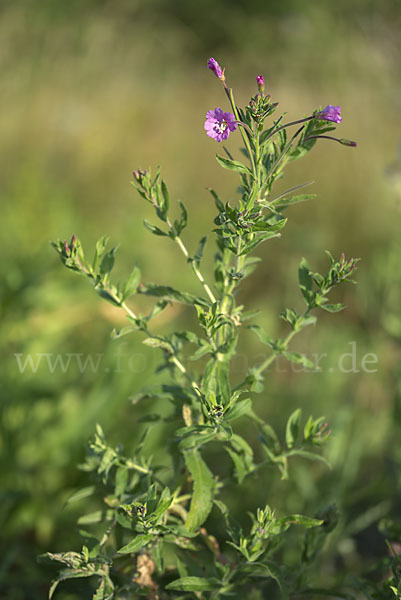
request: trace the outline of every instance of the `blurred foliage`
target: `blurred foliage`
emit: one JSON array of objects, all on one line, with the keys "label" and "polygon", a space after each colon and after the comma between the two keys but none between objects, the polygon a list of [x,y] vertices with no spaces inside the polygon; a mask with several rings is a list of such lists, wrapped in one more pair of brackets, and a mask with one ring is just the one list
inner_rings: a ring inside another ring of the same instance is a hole
[{"label": "blurred foliage", "polygon": [[[160,162],[173,194],[185,199],[190,208],[189,245],[195,245],[200,232],[211,226],[214,210],[205,188],[213,185],[226,200],[232,195],[231,180],[214,162],[215,145],[202,131],[205,111],[226,102],[205,64],[210,55],[230,64],[230,81],[241,104],[253,91],[255,75],[263,72],[267,89],[284,110],[301,115],[327,103],[341,104],[348,137],[359,140],[356,152],[322,144],[284,185],[315,179],[316,202],[293,208],[292,221],[282,239],[270,242],[257,273],[240,294],[250,308],[262,309],[265,328],[274,334],[281,330],[278,315],[283,306],[299,303],[295,273],[302,254],[318,267],[322,249],[362,257],[356,288],[349,285],[336,301],[344,301],[349,309],[336,317],[327,315],[316,330],[308,332],[293,346],[310,354],[327,352],[321,374],[272,369],[268,396],[257,399],[264,417],[283,430],[286,415],[299,404],[307,413],[326,414],[334,433],[328,455],[333,471],[300,462],[289,483],[280,481],[274,473],[263,473],[241,491],[240,504],[234,488],[228,502],[241,518],[245,503],[252,510],[267,501],[289,512],[307,512],[336,500],[343,514],[326,550],[327,566],[321,578],[334,580],[339,565],[355,573],[368,572],[376,557],[385,555],[384,538],[376,526],[381,517],[395,518],[400,501],[401,337],[400,181],[401,165],[396,156],[399,143],[400,45],[401,6],[398,0],[343,0],[300,3],[296,0],[251,1],[73,0],[63,3],[52,0],[5,0],[0,7],[0,61],[2,110],[0,114],[2,259],[0,267],[1,361],[1,546],[0,591],[11,600],[44,598],[51,575],[34,561],[37,554],[50,549],[56,552],[76,544],[75,511],[62,505],[71,492],[87,480],[75,466],[83,459],[85,442],[100,421],[110,439],[124,442],[129,450],[138,437],[141,410],[127,399],[154,377],[150,354],[138,341],[110,341],[110,329],[123,323],[118,312],[89,294],[85,283],[63,271],[47,241],[76,231],[89,246],[103,233],[110,233],[114,242],[122,242],[119,266],[127,274],[135,260],[152,280],[177,281],[177,286],[196,292],[196,284],[181,266],[178,249],[154,240],[141,224],[148,208],[140,203],[129,184],[132,169]],[[56,369],[52,374],[43,362],[37,372],[19,372],[15,354],[61,353],[103,354],[100,370]],[[359,363],[364,354],[374,352],[379,358],[377,373],[341,373],[336,364],[355,339]],[[238,359],[238,372],[246,370],[245,353],[253,360],[262,350],[249,334]],[[148,449],[162,456],[164,433],[156,428]],[[175,316],[184,323],[190,316],[185,310]],[[234,153],[238,144],[233,135],[230,147]],[[64,598],[77,598],[77,588]]]}]

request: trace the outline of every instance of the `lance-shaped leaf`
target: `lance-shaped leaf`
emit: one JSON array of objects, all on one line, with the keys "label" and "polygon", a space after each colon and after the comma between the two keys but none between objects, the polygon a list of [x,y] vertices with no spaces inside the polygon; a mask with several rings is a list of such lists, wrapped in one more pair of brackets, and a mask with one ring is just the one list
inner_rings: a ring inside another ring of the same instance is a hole
[{"label": "lance-shaped leaf", "polygon": [[[273,238],[282,236],[280,235],[282,234],[269,231],[270,232],[265,232],[257,235],[257,237],[252,241],[246,243],[244,249],[237,256],[242,256],[247,254],[254,250],[257,246],[266,241]],[[236,254],[236,249],[235,252]]]},{"label": "lance-shaped leaf", "polygon": [[315,295],[312,290],[313,284],[313,279],[307,262],[305,258],[303,258],[300,264],[298,273],[299,277],[299,286],[307,304],[310,305]]},{"label": "lance-shaped leaf", "polygon": [[122,289],[121,299],[123,302],[131,295],[135,293],[140,282],[141,272],[139,268],[136,265],[133,270],[124,285]]},{"label": "lance-shaped leaf", "polygon": [[175,580],[167,585],[166,589],[170,590],[198,592],[219,590],[223,585],[215,578],[204,578],[192,576],[193,577],[188,577],[183,577],[179,579]]},{"label": "lance-shaped leaf", "polygon": [[185,463],[194,481],[193,491],[190,508],[186,521],[185,526],[188,531],[195,531],[205,522],[212,508],[215,483],[213,475],[197,450],[193,450],[184,452]]},{"label": "lance-shaped leaf", "polygon": [[266,345],[270,347],[271,349],[275,349],[277,345],[274,339],[267,335],[260,325],[251,325],[247,327],[256,334],[261,342]]},{"label": "lance-shaped leaf", "polygon": [[151,283],[146,283],[138,288],[138,292],[142,294],[162,298],[166,300],[175,301],[181,303],[192,305],[208,306],[207,302],[201,298],[188,293],[179,291],[169,286],[164,286]]},{"label": "lance-shaped leaf", "polygon": [[187,221],[188,221],[186,209],[184,205],[180,200],[179,203],[181,211],[181,216],[180,218],[175,220],[174,223],[174,231],[177,236],[179,236],[184,228],[187,226]]},{"label": "lance-shaped leaf", "polygon": [[71,569],[65,569],[60,572],[57,579],[53,581],[50,587],[48,596],[49,600],[51,600],[57,587],[60,582],[70,579],[90,577],[94,575],[93,571],[87,571],[83,569],[77,569],[79,570]]},{"label": "lance-shaped leaf", "polygon": [[303,365],[305,368],[312,369],[315,367],[314,363],[309,359],[305,356],[299,353],[295,352],[288,352],[286,351],[282,353],[285,358],[291,362]]},{"label": "lance-shaped leaf", "polygon": [[241,173],[247,174],[252,176],[252,173],[249,168],[245,166],[245,165],[238,161],[232,160],[216,155],[216,159],[220,166],[226,169],[235,171]]},{"label": "lance-shaped leaf", "polygon": [[203,236],[205,237],[202,237],[199,243],[193,259],[193,260],[198,267],[199,267],[202,259],[204,250],[207,240],[207,236]]},{"label": "lance-shaped leaf", "polygon": [[250,413],[252,406],[252,401],[249,397],[241,400],[236,401],[234,405],[230,408],[225,417],[226,420],[229,421],[236,419],[242,416]]},{"label": "lance-shaped leaf", "polygon": [[333,313],[342,311],[346,306],[345,304],[341,303],[338,303],[334,304],[319,304],[320,308]]},{"label": "lance-shaped leaf", "polygon": [[277,535],[282,533],[288,529],[292,525],[300,525],[306,528],[316,527],[322,525],[324,521],[319,519],[308,517],[301,515],[290,515],[292,516],[281,517],[283,518],[274,519],[274,521],[270,527],[269,532],[273,535]]},{"label": "lance-shaped leaf", "polygon": [[143,222],[146,228],[154,234],[160,236],[167,236],[170,235],[166,232],[165,232],[160,228],[150,223],[145,219]]},{"label": "lance-shaped leaf", "polygon": [[118,554],[127,554],[135,552],[139,550],[149,542],[153,538],[153,534],[143,534],[138,536],[129,543],[118,550]]},{"label": "lance-shaped leaf", "polygon": [[317,194],[301,194],[288,198],[282,198],[272,201],[271,204],[278,210],[282,210],[287,207],[291,205],[311,200],[315,198]]},{"label": "lance-shaped leaf", "polygon": [[112,270],[114,265],[115,259],[115,254],[118,249],[118,246],[115,246],[105,254],[104,255],[101,262],[99,272],[100,270],[100,274],[105,275],[109,275]]},{"label": "lance-shaped leaf", "polygon": [[98,264],[98,263],[100,259],[103,255],[109,239],[109,235],[104,235],[106,236],[103,236],[97,241],[95,250],[95,254],[93,262],[93,270],[96,271]]},{"label": "lance-shaped leaf", "polygon": [[296,409],[290,416],[287,422],[286,429],[286,444],[289,449],[293,448],[297,441],[298,436],[299,432],[299,427],[301,416],[301,409]]}]

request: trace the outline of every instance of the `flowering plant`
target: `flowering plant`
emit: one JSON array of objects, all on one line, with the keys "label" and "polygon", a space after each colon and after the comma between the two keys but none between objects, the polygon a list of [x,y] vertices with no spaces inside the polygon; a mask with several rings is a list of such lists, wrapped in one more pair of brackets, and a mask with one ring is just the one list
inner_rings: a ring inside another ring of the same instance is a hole
[{"label": "flowering plant", "polygon": [[[295,457],[327,463],[319,450],[330,432],[324,417],[302,419],[300,408],[290,414],[283,437],[253,409],[253,393],[264,391],[264,377],[269,366],[279,357],[308,368],[315,366],[306,356],[290,349],[292,337],[316,322],[318,309],[334,313],[342,310],[345,305],[328,301],[333,288],[350,280],[358,260],[330,256],[327,274],[315,273],[303,258],[299,268],[299,286],[306,307],[301,313],[286,307],[280,315],[289,329],[284,337],[271,337],[235,299],[239,287],[254,270],[259,259],[251,254],[264,241],[279,237],[288,221],[284,214],[293,205],[310,199],[314,196],[298,192],[307,185],[303,183],[274,195],[272,189],[288,164],[306,155],[321,138],[334,140],[346,146],[356,146],[355,142],[327,135],[341,120],[339,105],[313,110],[309,116],[289,123],[273,116],[279,104],[266,95],[264,77],[257,76],[257,92],[244,109],[238,107],[219,63],[211,57],[207,66],[222,83],[231,111],[216,108],[207,112],[205,129],[208,136],[220,143],[234,133],[242,138],[245,162],[235,159],[225,148],[226,156],[216,155],[220,166],[236,173],[240,181],[238,203],[223,202],[214,190],[210,190],[217,209],[214,231],[217,245],[213,279],[203,273],[202,260],[207,238],[202,237],[196,249],[189,249],[181,236],[187,224],[187,208],[180,202],[179,215],[173,220],[169,190],[158,169],[154,177],[149,170],[134,170],[134,184],[140,196],[152,206],[159,224],[144,223],[153,235],[169,239],[178,245],[199,283],[201,293],[196,296],[172,287],[143,281],[137,266],[124,283],[116,284],[111,280],[116,248],[107,250],[105,236],[98,241],[92,263],[87,260],[80,242],[74,235],[69,243],[61,240],[53,244],[65,266],[89,278],[100,297],[125,311],[129,324],[113,337],[139,332],[145,336],[142,342],[161,353],[160,371],[166,372],[165,383],[145,392],[142,397],[160,398],[173,408],[166,418],[150,416],[149,423],[166,420],[175,427],[168,443],[168,469],[160,469],[143,448],[149,425],[145,425],[140,444],[126,452],[109,444],[98,424],[83,468],[93,474],[94,485],[79,491],[69,501],[96,493],[99,499],[99,510],[79,520],[93,531],[81,531],[84,541],[81,552],[48,553],[46,557],[62,564],[64,568],[51,586],[50,598],[61,580],[81,577],[96,580],[93,600],[147,598],[271,598],[308,597],[317,592],[311,582],[311,567],[318,558],[326,537],[337,523],[337,511],[332,507],[308,516],[298,514],[282,515],[279,507],[264,506],[251,513],[249,528],[236,523],[222,495],[226,482],[217,477],[207,457],[207,447],[214,443],[227,453],[232,463],[232,477],[239,486],[246,486],[251,477],[267,477],[265,470],[269,465],[278,469],[284,481],[289,475],[289,462]],[[249,329],[270,352],[263,362],[251,366],[242,381],[235,382],[231,368],[241,330]],[[173,302],[192,305],[196,324],[192,331],[173,331],[163,336],[152,328],[153,317],[168,309]],[[294,565],[286,564],[282,548],[293,541],[295,534],[302,537],[302,550]],[[258,431],[257,450],[240,434],[235,424],[242,419],[248,419]],[[137,313],[130,300],[136,293],[156,299],[149,313]],[[216,516],[225,527],[216,527]],[[192,367],[198,360],[201,368]]]}]

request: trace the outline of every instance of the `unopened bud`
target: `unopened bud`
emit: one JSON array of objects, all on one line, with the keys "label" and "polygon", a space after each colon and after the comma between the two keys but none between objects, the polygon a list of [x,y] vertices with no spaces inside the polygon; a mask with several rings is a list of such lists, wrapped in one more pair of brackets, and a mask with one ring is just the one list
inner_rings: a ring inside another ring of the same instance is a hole
[{"label": "unopened bud", "polygon": [[66,240],[64,240],[64,251],[67,256],[70,256],[71,255],[71,251]]},{"label": "unopened bud", "polygon": [[263,93],[264,91],[264,79],[262,75],[258,75],[256,78],[258,88],[259,92]]},{"label": "unopened bud", "polygon": [[134,170],[133,173],[134,178],[141,184],[143,180],[146,176],[148,174],[148,170],[146,169],[144,170],[140,169],[138,170]]},{"label": "unopened bud", "polygon": [[357,145],[358,144],[354,141],[342,138],[339,140],[341,144],[347,146],[352,147],[356,147]]}]

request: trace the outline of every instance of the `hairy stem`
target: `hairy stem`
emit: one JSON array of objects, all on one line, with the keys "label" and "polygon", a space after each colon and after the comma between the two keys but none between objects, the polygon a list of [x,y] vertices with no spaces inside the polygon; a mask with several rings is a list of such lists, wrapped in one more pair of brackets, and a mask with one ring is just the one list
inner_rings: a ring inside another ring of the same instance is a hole
[{"label": "hairy stem", "polygon": [[[240,132],[244,143],[246,147],[254,176],[256,180],[256,168],[249,140],[247,136],[240,127]],[[237,121],[241,121],[236,104],[234,98],[233,92],[231,88],[225,87],[225,90],[229,100],[236,119]]]},{"label": "hairy stem", "polygon": [[[190,264],[193,271],[198,279],[202,285],[205,291],[212,303],[216,303],[216,299],[208,284],[206,282],[202,274],[199,269],[195,263],[191,258],[187,249],[182,240],[180,236],[175,236],[174,239],[177,243],[187,260]],[[170,220],[167,218],[167,225],[173,233],[174,230]]]}]

